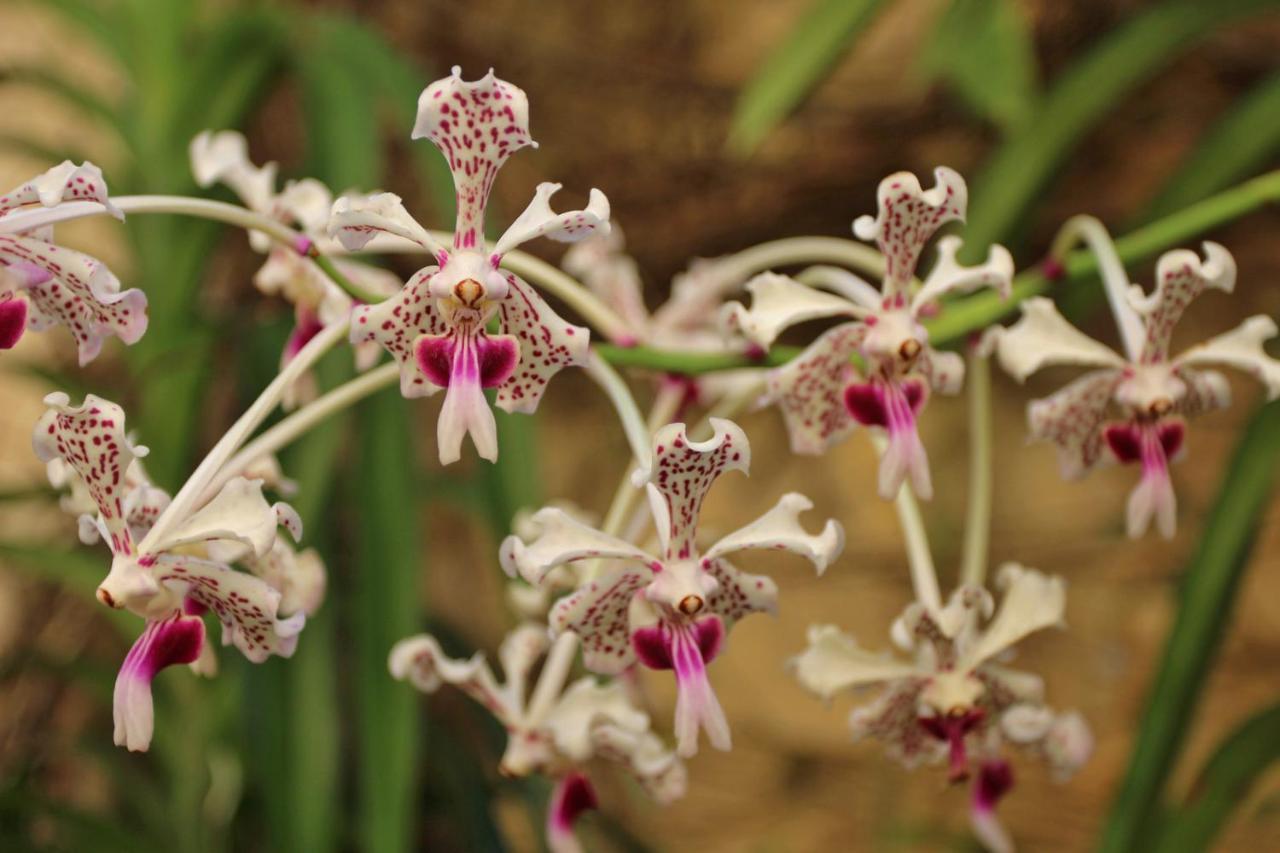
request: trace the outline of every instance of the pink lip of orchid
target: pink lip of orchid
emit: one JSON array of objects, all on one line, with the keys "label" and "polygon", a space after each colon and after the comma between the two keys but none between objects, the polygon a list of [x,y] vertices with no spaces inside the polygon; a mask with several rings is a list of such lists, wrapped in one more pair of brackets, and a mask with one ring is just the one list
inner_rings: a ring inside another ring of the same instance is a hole
[{"label": "pink lip of orchid", "polygon": [[[853,225],[858,238],[876,242],[886,265],[880,290],[845,270],[826,268],[821,290],[773,273],[760,274],[745,285],[753,297],[751,309],[732,302],[724,308],[723,323],[762,347],[769,347],[782,331],[800,322],[831,317],[853,317],[819,336],[800,356],[769,374],[766,402],[777,403],[783,414],[795,453],[819,454],[845,437],[857,424],[886,430],[889,445],[880,465],[879,494],[891,500],[908,478],[919,497],[931,498],[932,486],[926,453],[917,434],[916,420],[931,390],[956,394],[963,384],[964,363],[957,354],[932,349],[921,320],[935,313],[943,296],[992,286],[1005,297],[1010,292],[1014,261],[1002,246],[992,246],[984,264],[965,268],[956,259],[962,240],[950,235],[938,241],[938,260],[920,286],[913,285],[916,267],[926,245],[944,224],[965,218],[967,191],[963,178],[951,169],[938,167],[935,186],[926,192],[913,174],[902,172],[888,176],[878,185],[878,215],[860,217]],[[861,358],[866,373],[860,377],[850,361],[855,354]]]},{"label": "pink lip of orchid", "polygon": [[[1225,365],[1246,371],[1264,383],[1269,399],[1280,395],[1280,363],[1265,354],[1262,343],[1278,334],[1275,322],[1264,315],[1253,316],[1236,328],[1171,357],[1169,350],[1172,332],[1188,304],[1209,288],[1231,293],[1237,276],[1234,260],[1224,247],[1207,241],[1203,260],[1190,250],[1166,252],[1158,261],[1155,290],[1146,296],[1137,286],[1128,286],[1111,300],[1123,341],[1123,355],[1073,328],[1048,299],[1036,298],[1023,303],[1021,319],[997,335],[998,355],[1004,369],[1020,381],[1048,365],[1074,365],[1094,368],[1053,395],[1029,404],[1028,419],[1032,439],[1056,443],[1063,477],[1071,479],[1085,475],[1107,456],[1122,463],[1141,463],[1143,476],[1127,502],[1127,532],[1132,538],[1143,536],[1154,517],[1161,534],[1169,538],[1176,532],[1176,501],[1167,465],[1183,449],[1186,418],[1230,405],[1230,390],[1226,378],[1216,371],[1197,369],[1204,365]],[[1106,420],[1114,407],[1123,419],[1110,423]],[[1108,288],[1123,286],[1108,280]]]},{"label": "pink lip of orchid", "polygon": [[398,196],[387,193],[336,201],[328,229],[348,250],[359,250],[380,233],[416,243],[438,261],[415,274],[398,294],[377,305],[359,307],[353,312],[352,342],[377,341],[400,365],[402,394],[407,397],[426,396],[445,388],[447,398],[438,423],[438,448],[442,465],[458,460],[464,436],[470,435],[480,457],[493,461],[497,455],[496,425],[482,389],[496,388],[496,404],[505,411],[531,413],[536,409],[550,378],[562,368],[585,363],[590,333],[559,318],[528,283],[501,268],[503,255],[539,235],[567,243],[609,230],[609,204],[604,194],[592,188],[586,209],[556,214],[548,201],[561,185],[540,183],[532,202],[488,251],[483,240],[485,210],[493,181],[506,159],[521,148],[535,145],[528,132],[528,102],[524,92],[490,73],[478,81],[464,82],[457,67],[451,76],[430,84],[421,94],[413,138],[428,138],[448,160],[456,189],[457,219],[451,248],[442,247],[404,208]]},{"label": "pink lip of orchid", "polygon": [[[81,406],[72,406],[64,393],[45,398],[49,408],[32,433],[36,455],[67,478],[69,469],[78,479],[78,509],[91,502],[97,514],[82,521],[82,539],[90,526],[109,544],[113,557],[110,572],[98,589],[98,598],[109,607],[127,609],[146,620],[146,627],[126,658],[116,682],[114,709],[116,743],[132,750],[147,750],[154,730],[150,682],[163,667],[188,662],[208,672],[213,663],[201,661],[207,651],[201,614],[211,610],[223,625],[223,643],[235,645],[248,659],[259,663],[271,655],[291,656],[306,617],[302,610],[284,617],[281,591],[263,578],[229,568],[232,560],[275,570],[277,584],[295,567],[277,549],[277,526],[284,525],[297,540],[301,535],[301,521],[285,503],[269,504],[262,495],[262,480],[231,479],[217,495],[183,519],[165,519],[169,496],[152,486],[135,460],[147,452],[126,438],[123,410],[116,404],[89,394]],[[203,547],[207,557],[192,556],[191,551]],[[163,529],[154,545],[141,546]],[[314,574],[297,582],[315,584]],[[308,598],[305,590],[297,590],[298,601]]]},{"label": "pink lip of orchid", "polygon": [[564,676],[547,674],[551,664],[544,665],[536,684],[529,683],[535,666],[548,650],[548,637],[545,625],[525,622],[507,635],[498,653],[506,681],[500,683],[480,652],[464,661],[445,656],[434,636],[420,635],[398,642],[388,657],[392,677],[409,682],[424,693],[433,693],[446,683],[457,687],[488,710],[508,731],[508,739],[499,770],[505,775],[519,777],[534,773],[546,773],[559,777],[548,811],[547,838],[551,851],[579,850],[572,826],[582,812],[597,806],[594,790],[579,769],[595,756],[619,763],[630,772],[656,801],[666,804],[684,795],[687,779],[684,765],[650,730],[649,717],[634,705],[624,685],[616,680],[601,684],[589,675],[563,687],[540,702],[542,679]]},{"label": "pink lip of orchid", "polygon": [[[619,674],[638,660],[651,667],[674,669],[679,693],[675,724],[679,754],[686,756],[696,753],[699,728],[706,728],[713,747],[730,748],[729,726],[707,678],[705,666],[718,651],[731,624],[751,613],[776,609],[777,588],[770,578],[740,572],[723,558],[729,553],[751,549],[786,550],[809,559],[820,573],[843,549],[843,530],[833,519],[816,535],[807,534],[797,517],[813,505],[803,495],[787,494],[765,515],[699,554],[695,540],[702,501],[719,475],[728,470],[747,471],[751,452],[744,431],[730,421],[711,419],[714,435],[703,443],[689,440],[684,424],[671,424],[654,433],[651,469],[639,473],[636,482],[645,486],[661,547],[661,555],[653,555],[629,543],[580,523],[562,510],[547,507],[533,517],[539,535],[527,543],[514,536],[504,542],[500,553],[503,569],[539,586],[555,568],[583,559],[603,558],[610,561],[600,572],[554,606],[549,619],[553,633],[574,632],[582,638],[586,667],[604,674]],[[633,601],[651,624],[633,625]]]},{"label": "pink lip of orchid", "polygon": [[[1089,758],[1093,743],[1086,724],[1077,712],[1056,713],[1045,706],[1043,681],[1034,674],[1014,670],[1001,663],[1015,644],[1034,632],[1062,624],[1065,607],[1065,582],[1013,563],[1000,567],[996,585],[1004,591],[999,610],[986,589],[961,586],[938,613],[917,602],[910,605],[892,627],[893,643],[913,656],[910,660],[865,650],[850,636],[831,624],[810,626],[807,649],[787,665],[804,688],[827,701],[839,693],[881,687],[879,696],[850,714],[850,725],[856,739],[871,737],[881,741],[890,755],[911,768],[923,763],[946,763],[951,783],[974,780],[973,820],[980,839],[996,839],[1002,832],[994,816],[995,802],[1012,786],[1012,776],[999,753],[1000,744],[1006,741],[1045,756],[1060,779],[1070,775]],[[979,766],[975,780],[973,770],[975,751]]]},{"label": "pink lip of orchid", "polygon": [[50,208],[66,202],[95,201],[119,218],[124,216],[111,202],[100,169],[88,161],[79,166],[67,161],[0,196],[0,350],[14,347],[25,330],[42,331],[57,325],[65,325],[76,339],[81,367],[96,358],[106,337],[114,334],[127,344],[136,343],[147,328],[147,299],[138,289],[122,291],[119,280],[97,259],[54,244],[50,228],[14,232],[5,219],[12,213],[38,206]]}]

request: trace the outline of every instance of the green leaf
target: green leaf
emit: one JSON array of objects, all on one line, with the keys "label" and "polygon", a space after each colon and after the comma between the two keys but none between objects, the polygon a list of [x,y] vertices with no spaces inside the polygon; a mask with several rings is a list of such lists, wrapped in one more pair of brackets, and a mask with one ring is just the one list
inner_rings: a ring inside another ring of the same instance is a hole
[{"label": "green leaf", "polygon": [[1280,758],[1280,704],[1276,704],[1253,716],[1233,731],[1219,746],[1201,772],[1185,804],[1172,814],[1162,832],[1159,850],[1163,853],[1190,853],[1211,849],[1215,837],[1232,812],[1246,797],[1259,776]]},{"label": "green leaf", "polygon": [[835,63],[854,43],[884,5],[883,0],[818,0],[802,17],[786,38],[767,58],[743,90],[736,106],[727,143],[730,151],[743,158],[753,152],[773,128],[801,103],[820,82]]},{"label": "green leaf", "polygon": [[117,105],[108,102],[95,92],[65,78],[59,73],[40,68],[12,67],[0,72],[0,84],[6,84],[31,87],[56,97],[76,109],[116,130],[120,129],[119,109]]},{"label": "green leaf", "polygon": [[1152,203],[1145,218],[1160,216],[1190,205],[1265,166],[1280,147],[1280,72],[1265,80],[1239,101],[1206,133],[1172,178],[1166,183]]},{"label": "green leaf", "polygon": [[311,36],[296,52],[299,61],[298,72],[302,86],[309,155],[315,172],[339,189],[352,187],[371,188],[379,181],[383,159],[376,109],[376,101],[369,89],[369,81],[351,60],[348,44],[334,28],[317,21],[307,30]]},{"label": "green leaf", "polygon": [[417,630],[420,624],[419,576],[425,565],[418,504],[414,499],[415,464],[405,405],[396,388],[370,397],[359,412],[360,442],[353,488],[357,537],[351,630],[353,636],[356,670],[353,683],[357,715],[357,848],[368,853],[397,853],[411,849],[411,819],[417,797],[420,731],[415,712],[416,694],[407,686],[390,678],[387,668],[387,657],[394,643]]},{"label": "green leaf", "polygon": [[1237,589],[1252,550],[1261,516],[1271,499],[1280,453],[1280,401],[1265,405],[1255,414],[1238,446],[1182,582],[1178,608],[1137,733],[1137,741],[1126,776],[1113,806],[1100,848],[1111,853],[1141,849],[1145,838],[1151,838],[1153,820],[1163,791],[1179,755],[1213,661],[1230,620]]},{"label": "green leaf", "polygon": [[[38,579],[59,584],[76,595],[93,600],[99,583],[105,578],[110,566],[110,557],[104,546],[100,552],[85,550],[62,550],[44,543],[0,542],[0,557],[8,566],[20,569]],[[104,607],[100,609],[131,643],[141,627],[136,616],[121,610],[112,610]],[[74,533],[69,530],[67,535],[73,537]]]},{"label": "green leaf", "polygon": [[92,159],[80,151],[60,146],[53,146],[21,135],[8,133],[0,133],[0,147],[10,150],[22,155],[50,164],[60,163],[64,160],[72,160],[76,162],[82,162],[87,159]]},{"label": "green leaf", "polygon": [[1017,4],[1011,0],[953,0],[937,24],[932,41],[921,59],[926,71],[944,79],[981,115],[1008,131],[1024,126],[1032,112],[1037,94],[1035,53],[1027,23]]},{"label": "green leaf", "polygon": [[1124,97],[1170,62],[1187,45],[1210,34],[1217,27],[1233,19],[1273,6],[1273,0],[1172,0],[1141,13],[1106,36],[1085,56],[1074,63],[1051,87],[1028,122],[1002,145],[970,186],[964,253],[969,262],[985,255],[988,245],[1008,238],[1081,138]]}]

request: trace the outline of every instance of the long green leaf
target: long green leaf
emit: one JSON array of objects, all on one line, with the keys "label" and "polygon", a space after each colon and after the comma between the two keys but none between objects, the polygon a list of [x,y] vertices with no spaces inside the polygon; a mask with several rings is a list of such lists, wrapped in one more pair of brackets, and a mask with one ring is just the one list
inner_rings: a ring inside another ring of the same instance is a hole
[{"label": "long green leaf", "polygon": [[12,67],[0,72],[0,83],[31,87],[56,97],[72,107],[116,130],[120,129],[119,109],[117,105],[109,102],[95,92],[64,77],[60,73],[41,68],[23,67]]},{"label": "long green leaf", "polygon": [[1124,97],[1170,61],[1187,45],[1211,32],[1221,24],[1274,5],[1273,0],[1171,0],[1138,15],[1102,39],[1085,57],[1077,61],[1055,82],[1023,129],[1009,137],[973,182],[965,236],[966,255],[971,260],[984,255],[989,243],[1007,240],[1037,196],[1046,187],[1077,142]]},{"label": "long green leaf", "polygon": [[1280,703],[1258,713],[1236,728],[1219,746],[1202,771],[1186,803],[1171,817],[1161,834],[1160,853],[1192,853],[1210,849],[1215,837],[1234,809],[1239,806],[1261,774],[1280,760]]},{"label": "long green leaf", "polygon": [[360,441],[354,488],[358,561],[352,574],[354,608],[351,614],[356,668],[354,682],[357,717],[357,795],[358,805],[357,848],[368,853],[400,853],[410,848],[412,809],[416,799],[420,730],[415,713],[415,693],[389,677],[386,658],[395,642],[414,632],[420,625],[419,575],[425,564],[414,484],[415,465],[404,402],[395,389],[371,397],[359,413]]},{"label": "long green leaf", "polygon": [[756,149],[770,131],[806,98],[832,66],[851,46],[884,5],[883,0],[817,0],[778,47],[772,52],[747,84],[739,98],[732,121],[728,141],[729,149],[738,156],[746,156]]},{"label": "long green leaf", "polygon": [[1280,457],[1280,401],[1261,407],[1241,439],[1181,585],[1178,611],[1168,637],[1140,725],[1136,744],[1124,782],[1114,803],[1100,848],[1111,853],[1141,849],[1144,839],[1151,838],[1153,818],[1169,776],[1180,753],[1207,675],[1230,620],[1237,589],[1253,547],[1261,515],[1270,501]]}]

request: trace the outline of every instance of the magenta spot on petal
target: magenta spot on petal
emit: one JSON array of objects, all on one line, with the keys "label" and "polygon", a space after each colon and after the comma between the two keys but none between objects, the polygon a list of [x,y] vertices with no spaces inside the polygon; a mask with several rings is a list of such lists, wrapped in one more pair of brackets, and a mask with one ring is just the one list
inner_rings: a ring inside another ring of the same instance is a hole
[{"label": "magenta spot on petal", "polygon": [[437,336],[422,339],[418,344],[415,355],[419,367],[431,382],[441,387],[448,387],[456,343],[451,337]]},{"label": "magenta spot on petal", "polygon": [[10,349],[17,344],[25,330],[28,310],[26,301],[22,299],[8,299],[0,303],[0,349]]},{"label": "magenta spot on petal", "polygon": [[296,318],[295,326],[286,342],[285,349],[286,361],[292,359],[309,342],[325,328],[316,313],[310,311],[300,310]]},{"label": "magenta spot on petal", "polygon": [[725,633],[723,624],[718,616],[709,616],[698,621],[695,625],[696,641],[705,664],[711,663],[718,654],[723,644]]},{"label": "magenta spot on petal", "polygon": [[635,629],[631,636],[631,643],[641,663],[649,668],[657,670],[673,669],[673,663],[670,648],[669,638],[665,636],[660,624]]},{"label": "magenta spot on petal", "polygon": [[498,338],[482,337],[477,340],[481,385],[485,388],[491,388],[500,385],[508,379],[514,371],[519,357],[519,351],[515,341],[509,338]]},{"label": "magenta spot on petal", "polygon": [[1114,456],[1120,463],[1127,464],[1137,462],[1141,457],[1141,437],[1140,428],[1134,423],[1113,423],[1105,426],[1103,430],[1103,437]]},{"label": "magenta spot on petal", "polygon": [[845,404],[851,416],[862,425],[885,427],[889,420],[882,389],[873,383],[860,383],[851,385],[845,391]]},{"label": "magenta spot on petal", "polygon": [[562,831],[568,830],[584,812],[598,808],[598,799],[593,787],[585,775],[575,772],[571,772],[561,779],[557,785],[554,795],[549,818],[554,827]]},{"label": "magenta spot on petal", "polygon": [[1158,438],[1166,456],[1171,458],[1176,455],[1181,448],[1185,437],[1185,424],[1180,420],[1171,420],[1161,423],[1158,429]]},{"label": "magenta spot on petal", "polygon": [[993,811],[1001,798],[1011,790],[1014,784],[1014,775],[1010,764],[1002,759],[982,762],[974,787],[973,802],[975,809]]},{"label": "magenta spot on petal", "polygon": [[950,713],[943,715],[922,716],[918,718],[919,725],[932,736],[949,744],[949,779],[952,783],[967,780],[969,773],[965,737],[982,723],[987,714],[980,708],[971,708],[966,710],[954,710]]}]

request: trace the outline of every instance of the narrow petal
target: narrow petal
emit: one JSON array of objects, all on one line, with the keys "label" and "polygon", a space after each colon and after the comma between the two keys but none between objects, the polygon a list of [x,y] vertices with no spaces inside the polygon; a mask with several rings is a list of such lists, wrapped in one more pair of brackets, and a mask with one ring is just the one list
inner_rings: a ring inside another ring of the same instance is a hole
[{"label": "narrow petal", "polygon": [[727,719],[706,674],[706,662],[698,635],[692,624],[663,621],[656,628],[667,650],[666,659],[675,673],[677,684],[677,700],[674,725],[677,742],[677,754],[687,758],[697,753],[699,730],[705,730],[713,747],[723,750],[731,749],[731,739]]},{"label": "narrow petal", "polygon": [[585,365],[587,357],[590,333],[588,329],[570,324],[559,317],[532,287],[515,275],[506,275],[510,291],[499,304],[499,325],[504,333],[511,335],[519,342],[520,360],[511,376],[498,387],[495,402],[498,407],[508,412],[531,413],[535,411],[551,378],[564,367]]},{"label": "narrow petal", "polygon": [[583,812],[598,809],[598,798],[587,777],[581,773],[569,772],[557,781],[549,802],[546,830],[546,843],[550,853],[580,853],[583,849],[572,828]]},{"label": "narrow petal", "polygon": [[1038,297],[1024,301],[1021,306],[1022,317],[998,337],[998,358],[1003,369],[1020,382],[1044,367],[1054,365],[1076,365],[1120,368],[1124,366],[1125,360],[1111,349],[1080,332],[1065,319],[1049,299]]},{"label": "narrow petal", "polygon": [[1144,296],[1138,287],[1130,297],[1131,304],[1142,317],[1145,334],[1141,358],[1143,364],[1167,360],[1169,346],[1174,328],[1188,304],[1207,289],[1212,288],[1228,292],[1233,291],[1236,275],[1236,265],[1230,253],[1218,243],[1204,242],[1205,260],[1188,250],[1176,250],[1163,254],[1157,263],[1156,288],[1150,295]]},{"label": "narrow petal", "polygon": [[987,260],[978,266],[966,267],[959,263],[956,257],[963,243],[962,239],[954,235],[942,238],[938,244],[938,258],[920,289],[912,299],[911,310],[914,315],[948,294],[967,293],[983,288],[993,288],[1004,298],[1008,298],[1011,293],[1014,262],[1008,250],[998,244],[990,247]]},{"label": "narrow petal", "polygon": [[496,174],[510,155],[526,146],[536,146],[528,132],[528,98],[521,89],[495,77],[492,71],[477,81],[463,82],[460,68],[455,66],[450,76],[432,83],[421,93],[412,139],[428,138],[446,157],[453,176],[457,202],[457,223],[454,235],[454,249],[472,249],[483,243],[485,208]]},{"label": "narrow petal", "polygon": [[750,463],[750,447],[745,434],[739,426],[728,420],[712,418],[713,437],[701,442],[690,441],[684,424],[669,424],[659,429],[653,436],[653,456],[649,470],[637,471],[635,482],[646,484],[657,531],[667,559],[686,559],[694,554],[697,527],[702,502],[717,478],[726,471],[748,471]]},{"label": "narrow petal", "polygon": [[239,131],[227,130],[215,132],[206,130],[194,137],[188,147],[192,173],[198,186],[206,188],[220,182],[231,188],[250,209],[262,213],[270,213],[275,193],[277,168],[275,163],[268,163],[260,167],[250,161],[246,138]]},{"label": "narrow petal", "polygon": [[550,732],[558,752],[575,762],[584,762],[592,756],[594,749],[593,728],[605,724],[639,733],[648,730],[649,716],[634,705],[629,696],[626,686],[617,680],[601,684],[594,677],[588,676],[576,681],[565,690],[562,696],[544,720],[538,723]]},{"label": "narrow petal", "polygon": [[981,844],[991,853],[1013,853],[1014,847],[1012,841],[996,817],[996,807],[1000,799],[1013,787],[1014,781],[1012,768],[1006,761],[984,761],[980,768],[978,777],[974,783],[970,816],[972,829]]},{"label": "narrow petal", "polygon": [[[496,461],[498,452],[496,422],[483,391],[480,349],[474,336],[463,333],[444,359],[444,365],[433,356],[440,349],[434,345],[443,341],[427,337],[420,338],[416,350],[419,369],[433,381],[444,379],[446,387],[445,399],[437,423],[437,438],[439,458],[442,466],[460,460],[463,437],[469,434],[479,456],[491,462]],[[502,342],[508,346],[505,373],[509,376],[514,363],[515,344],[513,339],[504,336]],[[433,371],[440,366],[448,366],[447,378]]]},{"label": "narrow petal", "polygon": [[846,437],[856,425],[845,406],[843,397],[846,388],[858,377],[850,360],[867,332],[863,323],[847,323],[829,330],[815,340],[796,358],[787,364],[768,373],[766,401],[777,404],[783,415],[788,432],[792,451],[799,454],[820,454]]},{"label": "narrow petal", "polygon": [[1280,396],[1280,362],[1266,355],[1263,344],[1277,335],[1277,325],[1270,317],[1257,315],[1248,319],[1234,330],[1218,335],[1178,356],[1174,362],[1176,366],[1224,365],[1245,371],[1264,384],[1269,400]]},{"label": "narrow petal", "polygon": [[400,386],[402,395],[411,398],[426,396],[437,392],[441,386],[431,382],[420,368],[416,355],[417,342],[424,335],[440,336],[449,331],[430,292],[430,279],[438,271],[436,267],[427,267],[417,272],[397,295],[378,304],[356,306],[352,313],[350,341],[354,344],[376,342],[396,360],[400,367]]},{"label": "narrow petal", "polygon": [[584,664],[589,670],[605,675],[616,675],[625,671],[636,659],[630,640],[629,610],[632,600],[651,580],[652,572],[646,568],[611,565],[603,569],[596,577],[556,603],[549,616],[549,623],[554,633],[572,631],[581,637]]},{"label": "narrow petal", "polygon": [[53,207],[67,201],[88,201],[100,203],[114,216],[123,219],[123,214],[110,202],[106,185],[101,170],[91,162],[86,161],[78,166],[68,160],[0,196],[0,218],[18,208],[29,205],[40,205],[44,207]]},{"label": "narrow petal", "polygon": [[126,436],[124,410],[116,404],[89,394],[80,406],[72,407],[66,394],[59,392],[47,396],[44,401],[49,408],[37,424],[33,433],[33,448],[43,463],[59,459],[72,468],[86,487],[110,538],[113,554],[133,554],[133,544],[127,524],[125,472],[136,457],[145,456],[146,448],[133,446]]},{"label": "narrow petal", "polygon": [[[918,433],[916,419],[927,398],[927,388],[920,379],[910,379],[900,382],[875,380],[869,383],[852,385],[846,390],[846,405],[853,416],[861,420],[871,411],[879,415],[877,420],[862,420],[865,425],[886,429],[888,440],[880,461],[878,476],[878,492],[885,501],[894,499],[908,477],[914,491],[921,499],[928,500],[932,497],[931,477],[927,455]],[[878,399],[879,407],[869,408],[864,401],[870,398]]]},{"label": "narrow petal", "polygon": [[433,693],[445,682],[461,690],[492,713],[504,725],[514,724],[518,718],[523,697],[515,697],[498,684],[482,653],[477,653],[465,661],[452,658],[444,654],[435,638],[431,635],[423,634],[398,641],[389,654],[389,669],[393,678],[410,683],[421,692]]},{"label": "narrow petal", "polygon": [[266,500],[262,491],[263,481],[236,477],[227,482],[214,498],[186,519],[176,523],[154,547],[155,552],[172,550],[183,545],[221,540],[237,543],[248,547],[255,556],[261,557],[268,553],[276,539],[277,528],[282,522],[280,511]]},{"label": "narrow petal", "polygon": [[1101,458],[1104,445],[1101,430],[1112,396],[1123,377],[1119,370],[1104,369],[1085,374],[1049,397],[1032,402],[1028,407],[1029,430],[1032,440],[1050,441],[1057,446],[1060,470],[1065,479],[1075,479],[1092,469]]},{"label": "narrow petal", "polygon": [[842,552],[844,544],[844,531],[837,521],[829,519],[819,534],[813,535],[806,532],[799,522],[799,514],[813,508],[812,502],[806,497],[797,493],[788,493],[781,498],[777,505],[751,524],[723,538],[706,552],[704,559],[709,560],[741,550],[754,549],[784,550],[804,557],[813,563],[819,574]]},{"label": "narrow petal", "polygon": [[444,249],[406,210],[400,197],[391,193],[377,193],[368,195],[345,195],[337,199],[332,207],[327,228],[329,235],[335,238],[349,251],[359,251],[381,232],[408,240],[421,246],[438,261],[443,262]]},{"label": "narrow petal", "polygon": [[844,690],[902,679],[918,678],[921,674],[914,665],[896,660],[887,653],[874,653],[860,647],[852,636],[831,625],[812,625],[808,630],[808,646],[805,651],[789,660],[787,666],[804,688],[825,700]]},{"label": "narrow petal", "polygon": [[[1144,424],[1134,429],[1137,447],[1131,451],[1133,457],[1120,460],[1141,462],[1142,470],[1141,479],[1130,495],[1127,506],[1126,526],[1129,537],[1135,539],[1144,535],[1154,518],[1162,537],[1172,538],[1176,531],[1176,498],[1168,469],[1169,459],[1181,445],[1183,433],[1182,425],[1176,422],[1163,429],[1155,425]],[[1108,436],[1114,451],[1116,431],[1108,431]]]},{"label": "narrow petal", "polygon": [[1062,578],[1049,575],[1008,562],[999,569],[996,584],[1004,592],[999,607],[992,620],[970,648],[965,651],[956,669],[963,671],[971,671],[1015,644],[1027,635],[1046,628],[1062,625],[1065,611],[1065,584]]},{"label": "narrow petal", "polygon": [[722,323],[727,330],[740,333],[749,340],[763,347],[769,347],[782,331],[795,324],[815,319],[838,316],[861,317],[866,315],[867,310],[843,297],[807,286],[787,276],[767,272],[756,276],[746,283],[745,288],[752,296],[752,304],[749,310],[739,303],[727,303],[721,311]]},{"label": "narrow petal", "polygon": [[636,546],[582,523],[560,508],[547,507],[534,514],[531,520],[538,534],[527,543],[517,536],[509,536],[502,544],[499,555],[501,565],[509,576],[519,575],[531,584],[539,585],[553,568],[573,561],[596,558],[637,560],[647,565],[654,562],[654,558]]},{"label": "narrow petal", "polygon": [[147,298],[140,289],[121,291],[120,281],[97,259],[33,237],[0,234],[0,265],[34,267],[48,274],[25,287],[30,303],[28,325],[32,330],[43,330],[56,325],[65,325],[77,341],[80,364],[84,365],[96,358],[106,337],[115,335],[128,345],[137,342],[147,329]]},{"label": "narrow petal", "polygon": [[333,195],[329,188],[315,178],[306,178],[295,181],[289,181],[273,201],[274,212],[287,222],[294,225],[308,235],[319,235],[325,232],[331,213],[333,201]]},{"label": "narrow petal", "polygon": [[132,751],[145,751],[149,748],[154,728],[154,715],[151,682],[159,671],[170,665],[194,663],[200,656],[205,637],[204,622],[197,616],[185,616],[179,612],[168,618],[148,621],[144,630],[126,656],[115,682],[113,701],[114,742]]},{"label": "narrow petal", "polygon": [[555,214],[550,205],[550,199],[563,185],[543,181],[536,189],[534,198],[529,205],[498,240],[493,249],[494,255],[503,255],[520,245],[538,237],[546,237],[554,241],[573,243],[584,239],[594,234],[605,234],[609,228],[610,206],[607,198],[599,189],[590,189],[588,206],[584,209]]},{"label": "narrow petal", "polygon": [[525,623],[518,626],[507,634],[499,649],[498,658],[501,664],[506,685],[510,696],[518,698],[523,697],[528,679],[538,661],[546,652],[551,641],[545,625],[530,623]]},{"label": "narrow petal", "polygon": [[967,190],[963,177],[945,166],[934,170],[936,185],[928,191],[923,190],[916,175],[906,172],[895,173],[882,180],[877,190],[878,209],[876,217],[863,216],[854,222],[854,232],[862,240],[875,241],[885,259],[886,269],[882,295],[887,303],[905,298],[908,286],[914,276],[919,257],[927,243],[940,227],[949,221],[964,220],[967,203]]},{"label": "narrow petal", "polygon": [[281,593],[256,576],[232,569],[219,563],[175,554],[162,554],[155,560],[155,577],[168,588],[212,611],[223,625],[223,644],[233,644],[252,662],[261,663],[270,656],[291,657],[296,647],[298,636],[305,624],[305,614],[298,613],[284,619],[280,615]]}]

